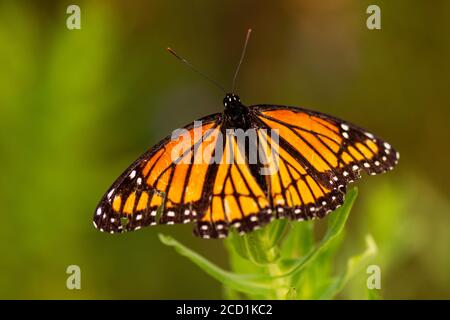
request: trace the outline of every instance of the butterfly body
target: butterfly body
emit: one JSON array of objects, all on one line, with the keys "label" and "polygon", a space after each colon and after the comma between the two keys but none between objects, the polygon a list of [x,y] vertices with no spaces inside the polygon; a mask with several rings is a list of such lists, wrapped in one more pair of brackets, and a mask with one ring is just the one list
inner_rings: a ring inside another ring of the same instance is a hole
[{"label": "butterfly body", "polygon": [[223,102],[225,109],[223,113],[224,119],[223,126],[228,129],[239,128],[245,130],[249,128],[251,123],[250,118],[250,111],[248,107],[244,106],[241,102],[239,97],[233,94],[228,93],[223,100]]},{"label": "butterfly body", "polygon": [[[277,218],[288,218],[294,220],[321,218],[341,205],[344,199],[346,186],[360,177],[360,173],[377,174],[390,170],[396,165],[399,155],[388,143],[361,128],[339,119],[317,112],[295,107],[267,105],[244,106],[237,95],[227,94],[223,100],[224,111],[200,119],[201,125],[195,122],[184,127],[184,138],[188,138],[189,144],[180,143],[180,137],[169,136],[150,149],[129,167],[105,193],[94,214],[94,225],[102,231],[113,233],[135,230],[148,225],[183,223],[195,223],[194,234],[204,238],[225,238],[230,228],[234,228],[240,233],[249,232]],[[128,221],[124,225],[123,217]]]}]

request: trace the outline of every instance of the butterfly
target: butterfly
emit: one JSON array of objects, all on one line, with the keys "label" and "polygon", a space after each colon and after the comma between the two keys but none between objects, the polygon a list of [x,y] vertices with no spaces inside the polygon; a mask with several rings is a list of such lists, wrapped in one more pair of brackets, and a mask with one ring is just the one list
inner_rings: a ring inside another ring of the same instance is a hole
[{"label": "butterfly", "polygon": [[[194,234],[203,238],[225,238],[230,228],[234,228],[241,234],[254,230],[275,219],[284,218],[299,220],[321,218],[342,205],[347,185],[359,178],[361,171],[373,175],[392,170],[399,160],[399,154],[391,145],[380,138],[350,123],[322,113],[292,106],[264,105],[244,106],[237,95],[230,93],[223,98],[224,112],[210,115],[184,127],[184,142],[169,135],[141,156],[115,181],[102,198],[94,213],[94,225],[101,231],[113,233],[136,230],[146,226],[160,224],[195,223]],[[252,131],[256,137],[252,143],[241,139],[229,131],[235,130]],[[248,151],[252,145],[263,151],[263,160],[250,161]],[[271,162],[266,159],[277,159]]]},{"label": "butterfly", "polygon": [[[275,219],[305,220],[323,217],[343,204],[347,185],[360,178],[362,172],[373,175],[392,170],[399,160],[399,153],[388,143],[356,125],[322,113],[297,107],[265,104],[246,107],[237,95],[228,92],[223,100],[224,111],[204,117],[172,133],[142,155],[124,171],[106,192],[95,209],[93,221],[95,227],[103,232],[120,233],[158,224],[194,223],[194,234],[203,238],[225,238],[233,227],[240,234],[250,232],[263,226]],[[169,52],[216,85],[220,87],[215,81],[197,71],[184,59],[168,48]],[[251,30],[249,30],[233,82],[234,89],[237,74],[243,58]]]}]

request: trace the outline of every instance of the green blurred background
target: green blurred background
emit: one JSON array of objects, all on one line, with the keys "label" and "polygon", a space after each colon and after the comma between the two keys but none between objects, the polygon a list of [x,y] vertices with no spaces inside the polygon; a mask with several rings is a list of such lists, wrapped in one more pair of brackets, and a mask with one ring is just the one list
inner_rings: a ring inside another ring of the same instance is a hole
[{"label": "green blurred background", "polygon": [[[384,175],[364,178],[359,183],[360,195],[350,217],[343,254],[362,251],[365,233],[372,233],[380,250],[375,262],[382,269],[382,292],[384,298],[450,298],[450,185],[449,154],[450,78],[449,1],[365,0],[317,1],[202,1],[132,1],[38,2],[2,1],[0,8],[0,204],[2,223],[0,234],[0,298],[60,298],[65,299],[102,298],[221,298],[221,285],[157,240],[158,232],[169,234],[226,268],[227,258],[221,241],[207,241],[192,237],[191,226],[160,226],[117,236],[100,233],[92,226],[92,213],[99,199],[118,175],[144,151],[173,130],[203,115],[221,111],[222,93],[166,53],[164,48],[170,45],[200,69],[228,87],[240,54],[247,28],[252,27],[253,33],[238,84],[238,93],[246,104],[271,103],[302,106],[331,114],[358,124],[385,138],[401,152],[401,160],[396,170]],[[67,290],[66,285],[66,266],[78,264],[82,271],[81,290]],[[366,9],[371,3],[381,6],[382,30],[368,30]],[[81,30],[67,30],[66,9],[71,3],[81,6]],[[344,298],[359,298],[365,289],[365,273],[346,286]]]}]

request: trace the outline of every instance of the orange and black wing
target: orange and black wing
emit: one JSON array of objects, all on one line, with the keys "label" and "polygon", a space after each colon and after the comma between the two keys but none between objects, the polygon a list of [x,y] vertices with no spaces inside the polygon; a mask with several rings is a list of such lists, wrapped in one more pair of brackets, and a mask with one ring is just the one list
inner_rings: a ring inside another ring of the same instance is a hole
[{"label": "orange and black wing", "polygon": [[94,226],[101,231],[112,233],[135,230],[148,225],[163,224],[186,223],[196,220],[208,204],[203,194],[211,188],[208,184],[211,167],[209,163],[214,153],[215,141],[221,129],[221,114],[213,114],[187,126],[176,134],[167,137],[144,154],[137,160],[115,181],[102,198],[94,213]]},{"label": "orange and black wing", "polygon": [[398,163],[399,155],[390,144],[363,129],[352,124],[324,114],[295,107],[264,105],[250,107],[254,120],[258,127],[277,131],[279,136],[276,142],[266,139],[269,144],[277,145],[279,152],[279,169],[276,174],[270,176],[270,196],[274,207],[282,214],[297,219],[304,219],[323,216],[342,204],[347,185],[360,177],[361,170],[373,175],[390,170]]}]

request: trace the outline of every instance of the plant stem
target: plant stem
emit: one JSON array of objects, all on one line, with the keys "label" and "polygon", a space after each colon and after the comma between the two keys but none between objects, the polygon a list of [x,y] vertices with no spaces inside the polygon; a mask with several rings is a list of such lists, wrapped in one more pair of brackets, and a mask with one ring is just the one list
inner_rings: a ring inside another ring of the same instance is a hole
[{"label": "plant stem", "polygon": [[264,266],[268,275],[273,278],[274,290],[273,296],[270,298],[281,300],[285,299],[290,286],[289,278],[284,277],[280,277],[283,273],[283,272],[279,264],[280,252],[279,246],[271,239],[269,229],[264,232],[255,232],[244,236],[250,260],[257,264]]},{"label": "plant stem", "polygon": [[283,274],[283,273],[278,263],[272,263],[274,264],[269,264],[267,267],[268,274],[275,279],[274,282],[277,288],[276,289],[274,295],[274,299],[281,300],[285,300],[286,298],[287,293],[289,289],[289,281],[287,277],[278,277]]},{"label": "plant stem", "polygon": [[247,235],[254,241],[249,242],[259,248],[260,253],[264,254],[264,261],[271,261],[266,264],[267,274],[277,280],[274,280],[275,289],[273,298],[278,300],[282,300],[286,299],[286,295],[288,291],[289,287],[289,282],[288,278],[284,277],[280,277],[283,273],[278,262],[279,260],[279,247],[276,245],[272,247],[268,246],[265,242],[266,239],[263,237],[257,237],[251,234]]}]

